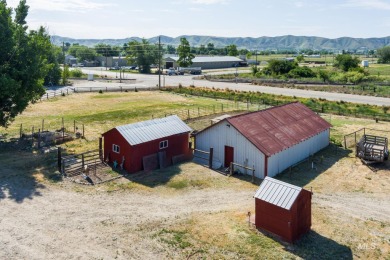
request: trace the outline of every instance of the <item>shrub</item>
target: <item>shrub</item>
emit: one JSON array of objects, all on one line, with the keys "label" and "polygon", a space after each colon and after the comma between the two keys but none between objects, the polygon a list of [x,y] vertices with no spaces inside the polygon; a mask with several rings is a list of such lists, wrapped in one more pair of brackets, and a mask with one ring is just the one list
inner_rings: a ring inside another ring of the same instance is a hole
[{"label": "shrub", "polygon": [[290,77],[295,78],[311,78],[316,77],[316,73],[313,70],[306,66],[302,66],[304,67],[297,67],[291,70],[288,74]]},{"label": "shrub", "polygon": [[82,71],[80,69],[76,68],[77,69],[74,69],[70,71],[71,77],[77,78],[81,78],[83,75]]},{"label": "shrub", "polygon": [[98,91],[100,92],[98,93],[103,94],[103,91],[101,90]]}]

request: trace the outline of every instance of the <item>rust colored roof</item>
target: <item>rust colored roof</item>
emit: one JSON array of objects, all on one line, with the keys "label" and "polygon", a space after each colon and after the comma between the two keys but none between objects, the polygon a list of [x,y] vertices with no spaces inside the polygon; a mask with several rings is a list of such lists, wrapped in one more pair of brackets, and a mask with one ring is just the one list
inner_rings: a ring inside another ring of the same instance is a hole
[{"label": "rust colored roof", "polygon": [[330,128],[331,125],[314,112],[304,105],[298,102],[294,102],[260,111],[244,114],[225,119],[242,134],[261,151],[267,156],[273,155],[312,137]]}]

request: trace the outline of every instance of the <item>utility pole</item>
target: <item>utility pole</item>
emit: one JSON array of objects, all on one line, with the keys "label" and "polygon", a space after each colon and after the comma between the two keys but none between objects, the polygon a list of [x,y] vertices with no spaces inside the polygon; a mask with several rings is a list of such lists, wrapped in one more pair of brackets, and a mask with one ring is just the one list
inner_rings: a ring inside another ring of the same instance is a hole
[{"label": "utility pole", "polygon": [[161,38],[159,35],[159,45],[158,43],[159,53],[158,51],[159,55],[159,66],[158,70],[159,74],[159,81],[158,86],[160,90],[161,86]]}]

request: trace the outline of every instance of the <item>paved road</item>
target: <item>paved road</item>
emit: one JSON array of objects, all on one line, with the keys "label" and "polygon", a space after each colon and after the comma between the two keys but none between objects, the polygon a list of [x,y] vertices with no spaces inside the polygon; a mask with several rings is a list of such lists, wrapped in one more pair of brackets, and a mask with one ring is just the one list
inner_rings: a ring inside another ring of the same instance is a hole
[{"label": "paved road", "polygon": [[[216,88],[224,89],[228,88],[232,90],[251,91],[258,91],[264,93],[289,96],[293,96],[307,98],[322,98],[333,101],[342,101],[365,104],[385,106],[390,106],[390,98],[345,94],[325,92],[295,89],[261,86],[257,86],[246,83],[237,83],[239,84],[224,82],[211,82],[209,81],[196,79],[193,75],[175,76],[169,76],[161,75],[161,86],[177,86],[180,84],[186,87],[192,85],[199,87]],[[147,87],[154,87],[158,86],[158,75],[132,74],[125,74],[125,78],[129,79],[130,78],[135,80],[130,83],[138,88]],[[120,75],[115,72],[105,71],[100,68],[83,68],[83,73],[92,73],[100,75],[105,75],[115,77]]]}]

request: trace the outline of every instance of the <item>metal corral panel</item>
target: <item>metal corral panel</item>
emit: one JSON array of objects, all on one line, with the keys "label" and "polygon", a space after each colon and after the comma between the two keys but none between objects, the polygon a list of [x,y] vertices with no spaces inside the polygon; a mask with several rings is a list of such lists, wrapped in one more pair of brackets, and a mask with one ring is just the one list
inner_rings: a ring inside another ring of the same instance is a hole
[{"label": "metal corral panel", "polygon": [[[255,167],[255,176],[259,178],[264,178],[264,164],[265,158],[263,154],[250,142],[244,136],[228,123],[225,119],[201,132],[196,135],[196,149],[207,151],[209,151],[210,147],[214,148],[214,159],[220,161],[223,165],[225,154],[224,146],[229,146],[234,148],[234,162],[244,165],[247,164],[248,167]],[[249,170],[247,174],[251,174]]]},{"label": "metal corral panel", "polygon": [[268,156],[278,153],[312,137],[330,128],[330,124],[303,104],[296,102],[264,110],[228,118],[227,121],[241,133],[261,151]]},{"label": "metal corral panel", "polygon": [[266,177],[255,194],[254,197],[258,199],[262,200],[279,207],[289,210],[297,198],[300,193],[302,188],[268,177]]},{"label": "metal corral panel", "polygon": [[268,171],[267,176],[273,177],[289,167],[305,159],[319,151],[329,145],[329,129],[328,129],[320,133],[289,148],[271,156],[268,161]]},{"label": "metal corral panel", "polygon": [[135,145],[155,140],[174,135],[185,133],[192,131],[192,129],[188,126],[177,116],[173,115],[168,117],[140,122],[116,127],[116,128],[129,144]]}]

